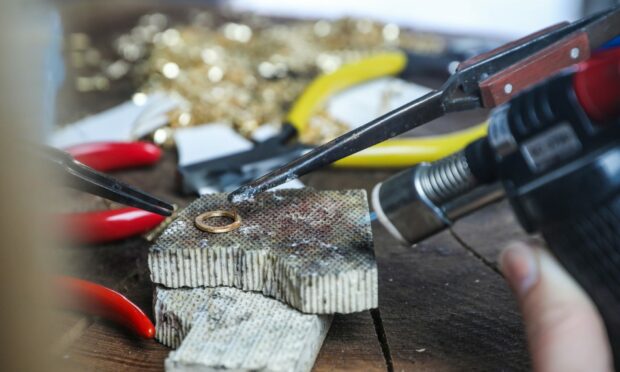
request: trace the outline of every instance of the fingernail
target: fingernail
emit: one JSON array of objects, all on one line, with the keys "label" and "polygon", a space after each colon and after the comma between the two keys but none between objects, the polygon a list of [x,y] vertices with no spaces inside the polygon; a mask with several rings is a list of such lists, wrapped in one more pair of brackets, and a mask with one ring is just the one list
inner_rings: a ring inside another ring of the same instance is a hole
[{"label": "fingernail", "polygon": [[503,251],[500,260],[501,269],[504,274],[515,291],[520,295],[524,295],[537,283],[539,276],[539,268],[538,261],[533,249],[522,243],[512,243]]}]

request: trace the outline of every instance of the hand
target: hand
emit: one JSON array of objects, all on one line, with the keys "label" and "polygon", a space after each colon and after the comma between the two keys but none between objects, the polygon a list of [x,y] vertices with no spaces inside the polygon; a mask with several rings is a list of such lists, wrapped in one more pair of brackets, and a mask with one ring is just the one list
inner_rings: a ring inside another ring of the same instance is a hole
[{"label": "hand", "polygon": [[500,256],[500,265],[505,276],[516,296],[523,315],[534,371],[613,371],[611,352],[603,322],[597,310],[585,292],[548,252],[536,244],[512,243]]}]

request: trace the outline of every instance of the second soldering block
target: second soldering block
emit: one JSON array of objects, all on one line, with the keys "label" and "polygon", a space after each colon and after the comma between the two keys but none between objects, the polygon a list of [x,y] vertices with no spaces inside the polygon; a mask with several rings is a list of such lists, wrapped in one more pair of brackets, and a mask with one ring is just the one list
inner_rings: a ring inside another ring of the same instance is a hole
[{"label": "second soldering block", "polygon": [[[249,291],[257,291],[280,300],[305,313],[322,314],[357,312],[378,307],[377,273],[366,193],[362,190],[328,191],[317,191],[310,189],[281,190],[260,194],[253,200],[234,205],[229,203],[225,194],[214,194],[201,197],[186,208],[162,233],[150,250],[148,262],[153,282],[170,288],[230,286]],[[194,219],[202,213],[215,210],[235,210],[242,218],[241,226],[233,231],[217,234],[202,231],[195,226]]]}]

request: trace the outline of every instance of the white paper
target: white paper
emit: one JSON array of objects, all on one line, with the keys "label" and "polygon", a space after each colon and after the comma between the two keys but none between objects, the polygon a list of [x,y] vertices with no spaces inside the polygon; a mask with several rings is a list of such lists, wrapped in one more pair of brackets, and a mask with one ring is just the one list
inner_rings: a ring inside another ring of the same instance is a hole
[{"label": "white paper", "polygon": [[[352,128],[360,126],[382,115],[430,92],[429,88],[416,84],[395,78],[390,77],[373,80],[369,82],[352,87],[334,96],[328,103],[327,107],[328,111],[334,118],[347,124]],[[387,101],[383,96],[388,91],[394,92]]]},{"label": "white paper", "polygon": [[223,124],[209,124],[175,130],[175,141],[179,157],[179,165],[184,166],[225,156],[249,150],[253,147],[252,142],[235,132],[230,126]]},{"label": "white paper", "polygon": [[142,105],[129,101],[97,114],[88,117],[54,132],[48,142],[54,147],[63,148],[83,143],[103,141],[129,141],[137,139],[168,123],[167,113],[179,106],[180,102],[162,93],[150,95]]},{"label": "white paper", "polygon": [[273,137],[279,133],[279,130],[275,125],[265,124],[263,125],[262,125],[258,128],[252,133],[252,138],[254,141],[261,142]]}]

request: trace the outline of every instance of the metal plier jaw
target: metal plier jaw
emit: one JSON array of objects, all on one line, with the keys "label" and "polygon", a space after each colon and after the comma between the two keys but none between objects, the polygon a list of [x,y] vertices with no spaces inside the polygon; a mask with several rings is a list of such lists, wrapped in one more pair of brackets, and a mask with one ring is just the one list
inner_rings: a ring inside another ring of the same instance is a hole
[{"label": "metal plier jaw", "polygon": [[46,163],[46,165],[57,172],[64,177],[63,180],[67,186],[99,196],[119,203],[138,208],[164,216],[170,216],[175,208],[172,205],[122,182],[116,179],[93,169],[81,163],[68,153],[48,146],[39,146],[41,157]]},{"label": "metal plier jaw", "polygon": [[179,167],[179,171],[182,177],[182,189],[184,193],[189,194],[197,192],[201,194],[212,192],[227,192],[235,189],[240,185],[259,177],[280,166],[287,163],[309,151],[311,148],[295,141],[297,130],[289,124],[284,124],[278,134],[263,141],[254,142],[253,149],[218,158]]}]

